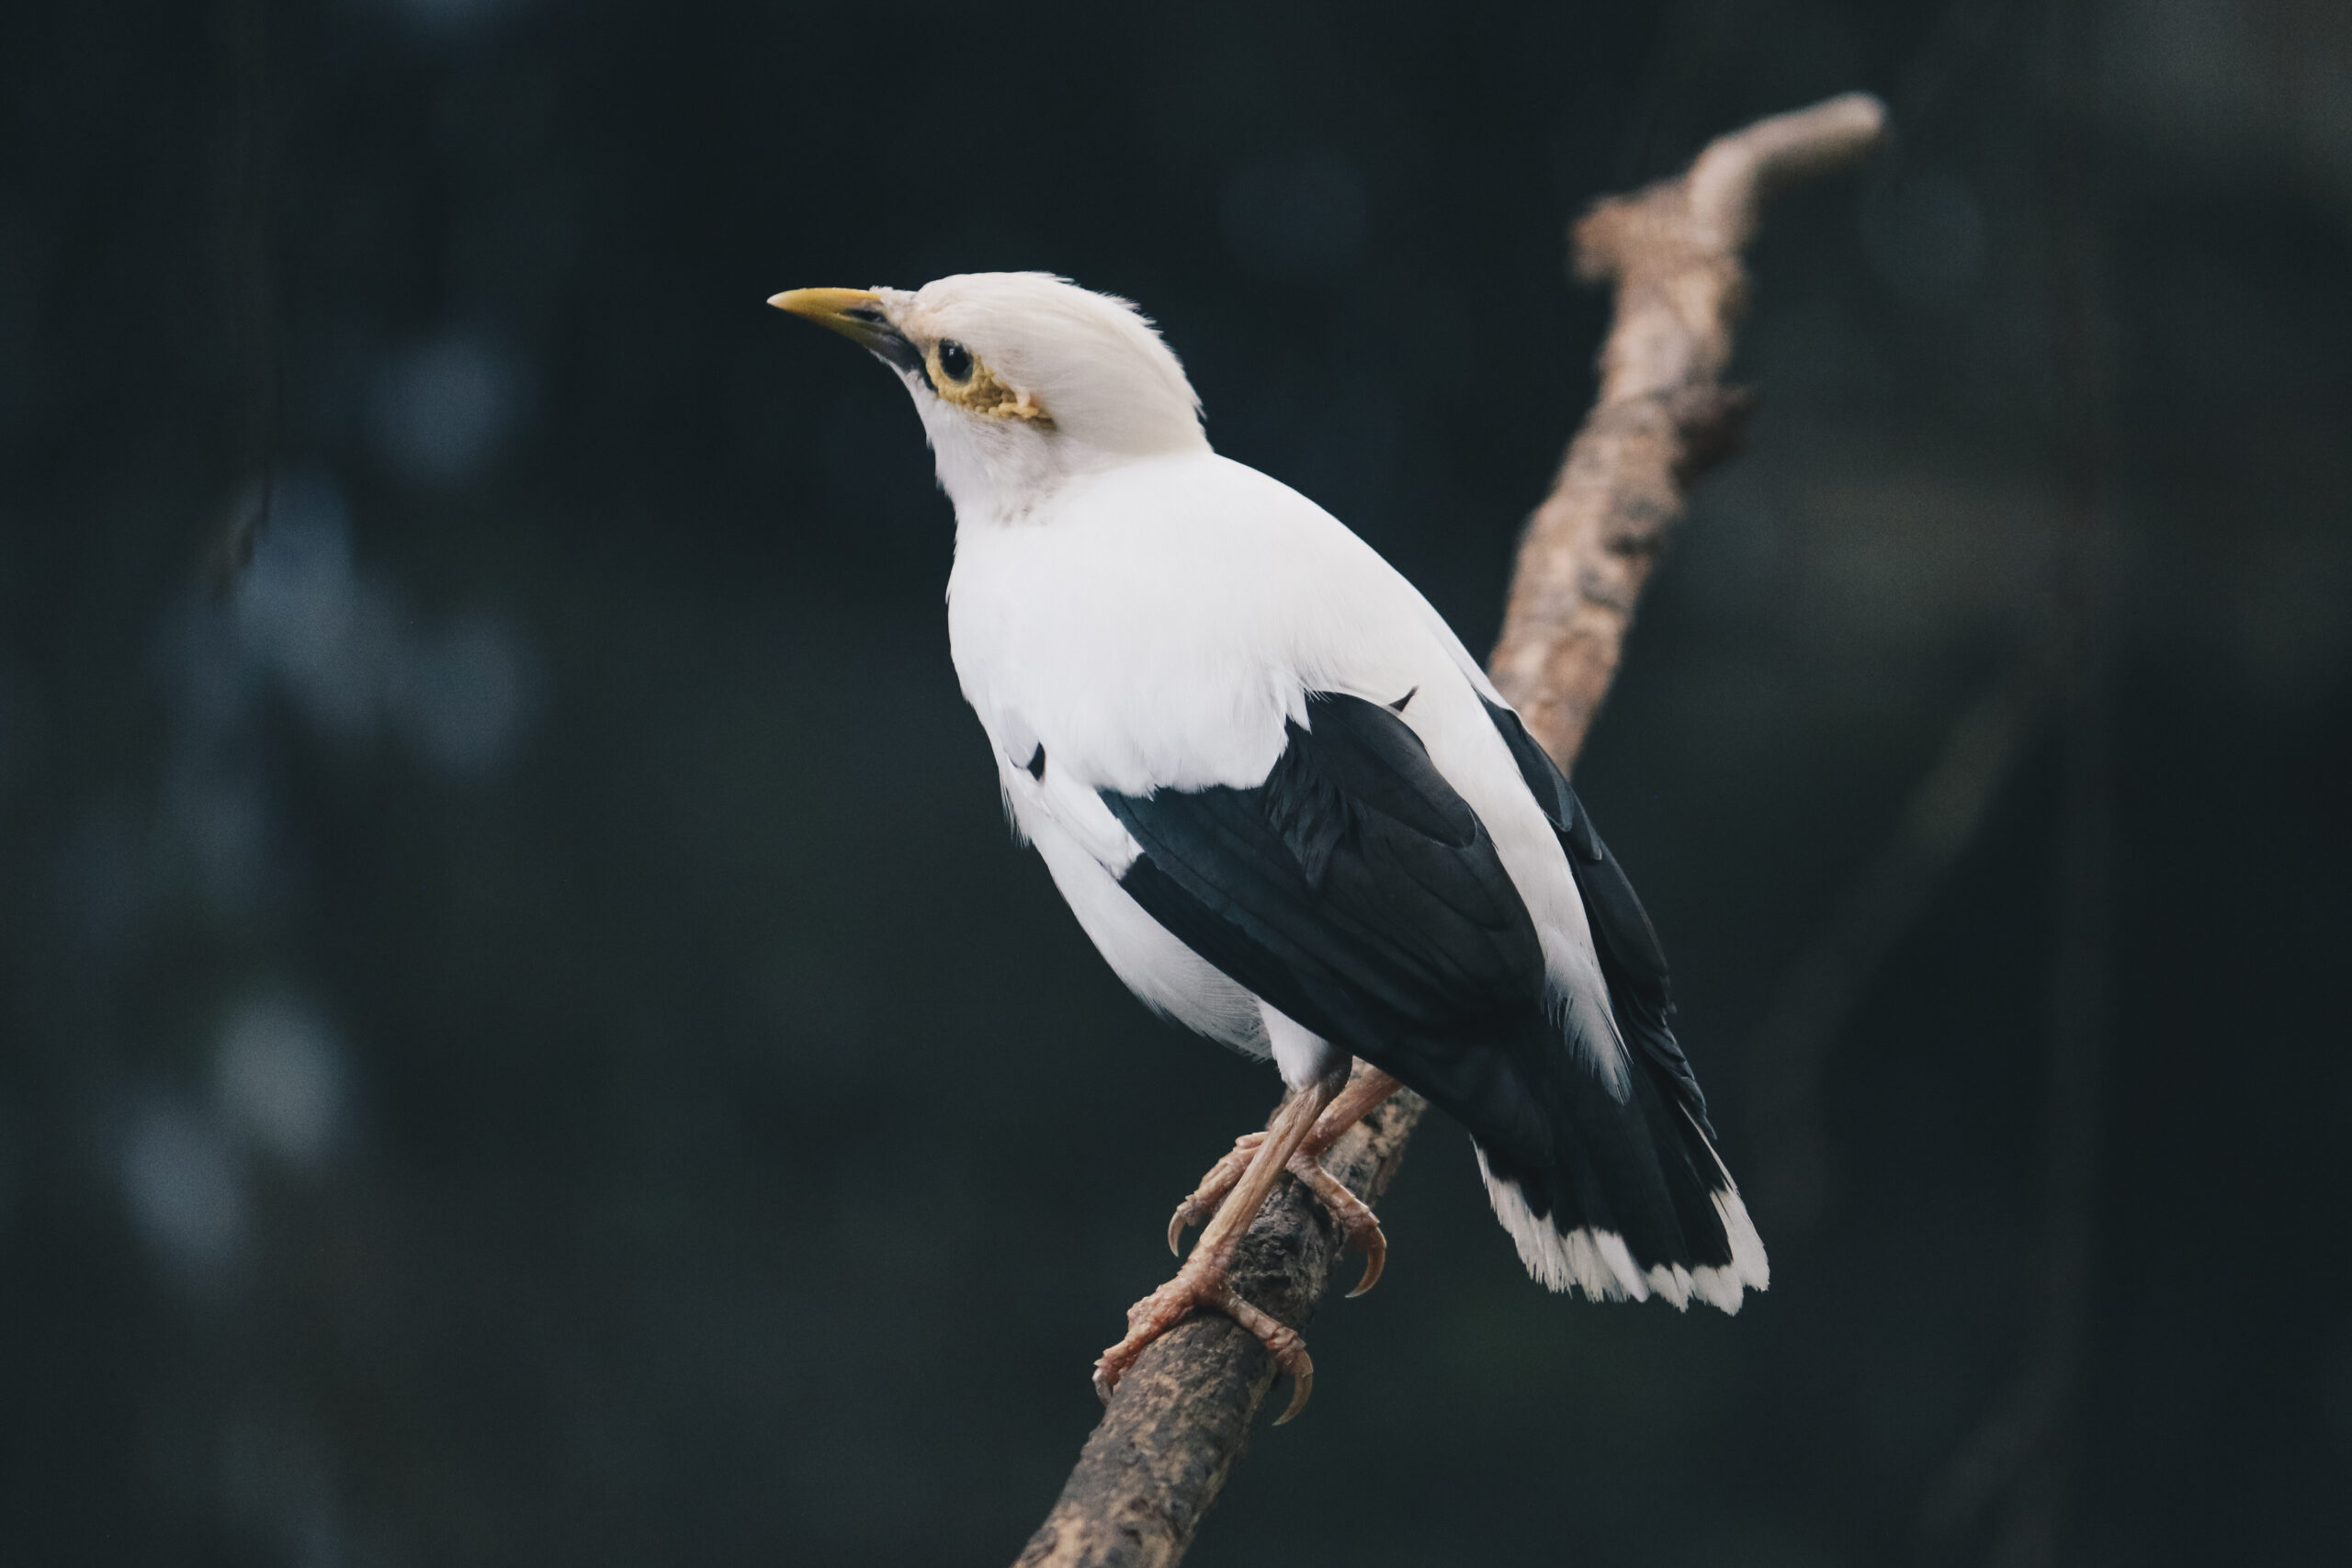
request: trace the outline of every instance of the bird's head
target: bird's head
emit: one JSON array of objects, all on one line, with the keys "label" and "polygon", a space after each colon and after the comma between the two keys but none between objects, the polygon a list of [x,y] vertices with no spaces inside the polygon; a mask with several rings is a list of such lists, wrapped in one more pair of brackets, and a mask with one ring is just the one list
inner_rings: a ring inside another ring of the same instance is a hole
[{"label": "bird's head", "polygon": [[936,457],[939,477],[962,517],[1021,517],[1068,477],[1148,457],[1206,448],[1195,396],[1175,355],[1132,304],[1040,273],[994,273],[942,277],[917,290],[806,288],[777,294],[769,303],[848,336],[896,370],[914,399]]}]

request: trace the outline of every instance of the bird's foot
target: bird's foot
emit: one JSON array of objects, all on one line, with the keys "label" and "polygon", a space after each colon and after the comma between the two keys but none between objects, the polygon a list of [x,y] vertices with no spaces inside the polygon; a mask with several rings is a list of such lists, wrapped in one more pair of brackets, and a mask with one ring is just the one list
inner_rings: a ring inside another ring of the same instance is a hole
[{"label": "bird's foot", "polygon": [[1375,1285],[1384,1271],[1387,1246],[1385,1234],[1374,1211],[1321,1165],[1319,1158],[1303,1150],[1293,1156],[1286,1169],[1316,1196],[1340,1228],[1344,1246],[1364,1256],[1363,1276],[1348,1294],[1349,1299],[1363,1295]]},{"label": "bird's foot", "polygon": [[[1373,1210],[1321,1165],[1317,1155],[1301,1147],[1284,1168],[1315,1195],[1340,1226],[1345,1246],[1365,1256],[1364,1269],[1359,1282],[1348,1293],[1351,1298],[1363,1294],[1376,1283],[1384,1271],[1386,1248],[1385,1235]],[[1233,1149],[1204,1175],[1198,1188],[1179,1205],[1170,1220],[1167,1237],[1171,1252],[1179,1252],[1182,1231],[1212,1218],[1240,1179],[1267,1134],[1261,1132],[1242,1135]]]},{"label": "bird's foot", "polygon": [[1256,1337],[1272,1356],[1280,1371],[1293,1379],[1293,1395],[1275,1426],[1289,1422],[1304,1409],[1312,1393],[1314,1371],[1302,1337],[1294,1329],[1245,1300],[1233,1289],[1222,1264],[1203,1263],[1196,1255],[1174,1278],[1128,1309],[1128,1331],[1119,1343],[1106,1349],[1094,1366],[1093,1383],[1099,1397],[1107,1404],[1119,1382],[1150,1343],[1197,1309],[1221,1312]]},{"label": "bird's foot", "polygon": [[1234,1147],[1204,1174],[1194,1191],[1180,1203],[1171,1217],[1167,1233],[1168,1244],[1172,1254],[1182,1256],[1181,1237],[1188,1227],[1207,1223],[1217,1212],[1225,1199],[1238,1184],[1268,1134],[1263,1131],[1246,1134],[1237,1139]]},{"label": "bird's foot", "polygon": [[[1215,1216],[1174,1278],[1128,1310],[1128,1334],[1099,1358],[1093,1379],[1098,1394],[1105,1401],[1148,1345],[1192,1312],[1204,1307],[1224,1313],[1258,1338],[1294,1382],[1291,1400],[1276,1426],[1294,1418],[1306,1404],[1313,1383],[1313,1365],[1296,1331],[1244,1300],[1232,1287],[1228,1272],[1238,1243],[1284,1170],[1300,1152],[1319,1153],[1329,1142],[1312,1142],[1327,1110],[1343,1098],[1345,1074],[1334,1071],[1289,1093],[1263,1134],[1243,1136],[1187,1201],[1170,1228],[1171,1247],[1188,1216]],[[1317,1167],[1314,1178],[1301,1176],[1317,1190],[1339,1186]],[[1349,1194],[1347,1201],[1369,1221],[1369,1213]]]}]

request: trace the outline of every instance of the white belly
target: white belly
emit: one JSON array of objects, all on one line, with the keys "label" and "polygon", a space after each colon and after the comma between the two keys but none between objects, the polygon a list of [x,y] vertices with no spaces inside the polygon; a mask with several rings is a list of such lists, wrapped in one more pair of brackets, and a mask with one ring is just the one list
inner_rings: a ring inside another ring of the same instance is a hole
[{"label": "white belly", "polygon": [[1071,833],[1033,805],[1025,810],[1007,781],[1020,829],[1033,844],[1083,930],[1121,980],[1148,1006],[1189,1028],[1253,1055],[1265,1056],[1271,1049],[1258,998],[1188,949],[1121,889],[1111,870]]}]

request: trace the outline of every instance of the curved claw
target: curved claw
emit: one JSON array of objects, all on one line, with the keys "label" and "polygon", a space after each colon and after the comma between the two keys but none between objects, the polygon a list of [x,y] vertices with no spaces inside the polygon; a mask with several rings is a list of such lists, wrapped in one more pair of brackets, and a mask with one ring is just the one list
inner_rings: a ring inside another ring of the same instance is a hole
[{"label": "curved claw", "polygon": [[1272,1423],[1275,1427],[1292,1421],[1306,1408],[1312,1393],[1314,1382],[1314,1371],[1311,1359],[1302,1347],[1296,1354],[1296,1364],[1293,1370],[1291,1400],[1283,1412]]},{"label": "curved claw", "polygon": [[1360,1280],[1347,1294],[1346,1299],[1352,1299],[1367,1292],[1376,1284],[1384,1272],[1387,1249],[1384,1233],[1375,1226],[1367,1240],[1364,1249],[1364,1268]]},{"label": "curved claw", "polygon": [[1262,1131],[1240,1135],[1233,1148],[1204,1174],[1198,1188],[1179,1204],[1168,1226],[1168,1240],[1171,1253],[1182,1257],[1181,1238],[1184,1228],[1204,1223],[1213,1218],[1246,1170],[1252,1156],[1267,1135]]},{"label": "curved claw", "polygon": [[1347,1294],[1350,1299],[1366,1293],[1385,1272],[1387,1247],[1385,1234],[1374,1212],[1312,1157],[1302,1156],[1294,1157],[1287,1169],[1315,1195],[1340,1226],[1346,1246],[1363,1254],[1365,1261],[1362,1279]]},{"label": "curved claw", "polygon": [[1305,1409],[1313,1390],[1314,1366],[1298,1332],[1240,1297],[1228,1284],[1220,1288],[1210,1303],[1257,1337],[1272,1357],[1279,1370],[1292,1377],[1293,1386],[1289,1404],[1272,1425],[1281,1426],[1296,1417]]}]

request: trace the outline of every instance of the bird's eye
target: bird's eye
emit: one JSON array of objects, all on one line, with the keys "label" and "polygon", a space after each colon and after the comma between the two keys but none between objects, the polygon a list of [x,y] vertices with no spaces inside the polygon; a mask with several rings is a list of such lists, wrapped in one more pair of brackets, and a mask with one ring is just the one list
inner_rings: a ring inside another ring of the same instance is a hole
[{"label": "bird's eye", "polygon": [[972,372],[973,361],[969,351],[956,340],[942,339],[937,347],[936,357],[940,371],[951,380],[960,383],[968,379]]}]

